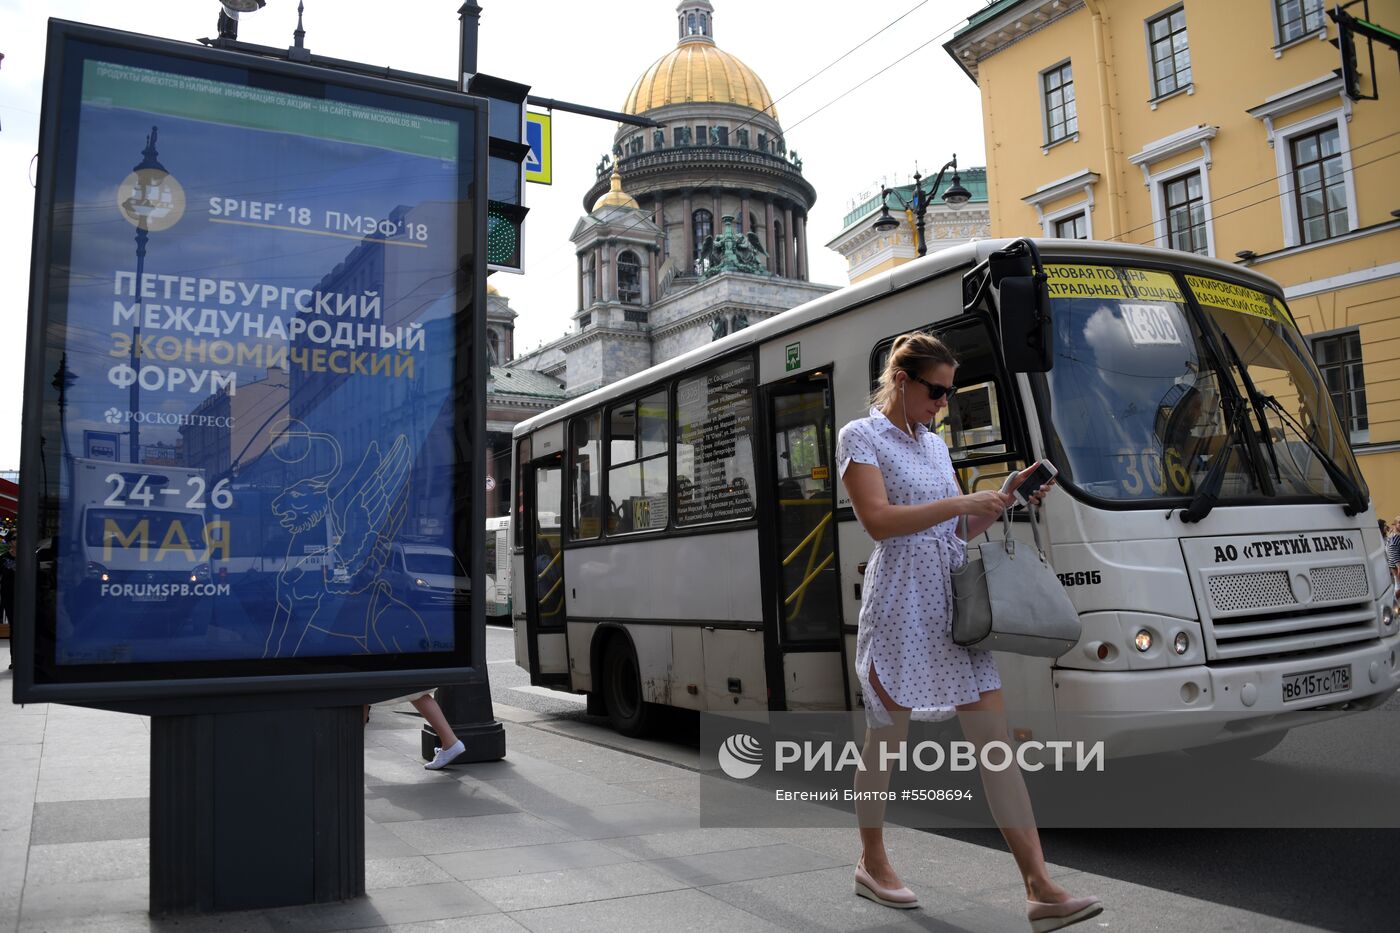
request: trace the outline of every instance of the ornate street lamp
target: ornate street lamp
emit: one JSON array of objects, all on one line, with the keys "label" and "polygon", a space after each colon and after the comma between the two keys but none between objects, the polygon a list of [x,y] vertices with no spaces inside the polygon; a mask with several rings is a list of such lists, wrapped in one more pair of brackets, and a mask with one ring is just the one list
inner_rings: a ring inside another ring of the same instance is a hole
[{"label": "ornate street lamp", "polygon": [[939,170],[930,188],[926,192],[921,185],[923,176],[915,172],[912,200],[907,201],[895,190],[882,185],[881,200],[882,208],[881,215],[874,223],[874,229],[881,232],[890,232],[898,228],[898,220],[889,213],[888,197],[893,194],[903,210],[913,212],[916,221],[917,239],[917,254],[923,257],[926,253],[926,245],[924,237],[925,215],[935,196],[947,170],[952,167],[953,174],[949,188],[942,194],[942,200],[953,209],[959,208],[970,200],[972,194],[960,185],[956,155]]},{"label": "ornate street lamp", "polygon": [[266,5],[266,0],[220,0],[221,8],[218,24],[218,38],[236,40],[238,33],[238,21],[240,13],[257,11]]}]

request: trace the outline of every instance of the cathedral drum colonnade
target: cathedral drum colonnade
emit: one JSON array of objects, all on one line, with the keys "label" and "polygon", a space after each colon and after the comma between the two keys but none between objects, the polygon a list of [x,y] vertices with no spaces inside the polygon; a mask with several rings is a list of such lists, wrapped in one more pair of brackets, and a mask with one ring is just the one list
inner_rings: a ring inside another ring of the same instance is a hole
[{"label": "cathedral drum colonnade", "polygon": [[766,319],[833,290],[808,281],[806,217],[816,198],[815,188],[803,177],[801,157],[789,150],[770,93],[752,68],[715,45],[715,9],[709,0],[683,0],[677,8],[677,45],[644,69],[629,91],[621,110],[657,121],[656,127],[619,124],[612,151],[597,162],[595,180],[583,197],[584,214],[571,234],[578,262],[572,330],[560,338],[504,365],[557,378],[571,398],[671,358],[736,329]]}]

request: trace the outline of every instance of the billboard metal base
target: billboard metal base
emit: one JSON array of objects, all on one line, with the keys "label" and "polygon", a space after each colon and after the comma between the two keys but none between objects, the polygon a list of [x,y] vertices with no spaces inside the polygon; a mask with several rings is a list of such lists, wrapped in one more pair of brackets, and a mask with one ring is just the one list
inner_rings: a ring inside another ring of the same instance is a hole
[{"label": "billboard metal base", "polygon": [[[506,739],[503,725],[494,719],[489,682],[483,665],[483,673],[468,683],[442,687],[438,690],[437,699],[452,730],[463,743],[465,752],[455,760],[460,764],[502,760],[506,753]],[[425,723],[421,731],[422,757],[430,761],[434,756],[434,748],[442,744],[435,731]]]},{"label": "billboard metal base", "polygon": [[151,768],[150,911],[153,915],[250,909],[339,901],[365,894],[363,725],[361,706],[346,707],[152,717]]}]

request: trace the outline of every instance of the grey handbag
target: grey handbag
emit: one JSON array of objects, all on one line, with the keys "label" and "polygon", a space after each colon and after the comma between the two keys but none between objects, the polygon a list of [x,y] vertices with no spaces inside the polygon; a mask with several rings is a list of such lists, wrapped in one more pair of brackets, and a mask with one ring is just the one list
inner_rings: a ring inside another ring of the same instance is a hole
[{"label": "grey handbag", "polygon": [[1072,648],[1081,638],[1081,623],[1075,609],[1046,558],[1040,540],[1035,511],[1032,506],[1031,525],[1035,541],[1034,551],[1010,537],[1009,511],[1002,511],[1003,540],[988,540],[969,552],[966,565],[952,573],[954,604],[952,635],[957,645],[1035,656],[1058,657]]}]

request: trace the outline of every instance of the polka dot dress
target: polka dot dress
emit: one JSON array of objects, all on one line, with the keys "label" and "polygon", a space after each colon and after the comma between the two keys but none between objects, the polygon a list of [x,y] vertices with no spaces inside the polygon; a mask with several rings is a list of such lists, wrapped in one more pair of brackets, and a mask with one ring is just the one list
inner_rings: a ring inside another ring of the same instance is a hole
[{"label": "polka dot dress", "polygon": [[[956,646],[951,635],[953,604],[950,572],[966,563],[964,544],[956,535],[956,517],[918,533],[876,542],[864,575],[857,641],[856,668],[863,692],[868,724],[876,728],[893,722],[870,683],[872,667],[885,691],[899,706],[911,708],[913,719],[935,721],[953,717],[956,705],[974,702],[983,693],[1002,686],[990,652]],[[838,467],[843,476],[851,461],[879,468],[890,504],[914,505],[961,494],[949,454],[942,438],[921,424],[913,439],[873,407],[868,418],[852,421],[841,430],[838,442]]]}]

